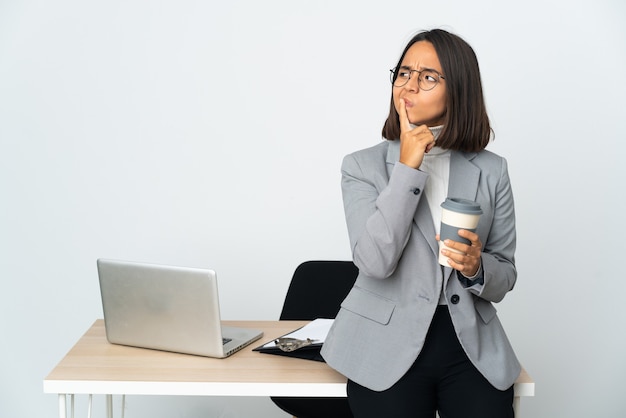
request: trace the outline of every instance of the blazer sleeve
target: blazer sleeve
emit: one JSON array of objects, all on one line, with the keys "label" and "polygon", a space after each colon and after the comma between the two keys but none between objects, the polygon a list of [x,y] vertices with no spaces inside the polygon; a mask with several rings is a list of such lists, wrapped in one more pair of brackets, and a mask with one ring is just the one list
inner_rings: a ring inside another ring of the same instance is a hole
[{"label": "blazer sleeve", "polygon": [[372,278],[383,279],[387,278],[394,272],[410,236],[413,219],[419,202],[422,198],[427,174],[409,167],[401,163],[395,163],[389,177],[384,156],[375,159],[368,155],[356,153],[345,157],[342,166],[342,192],[347,225],[354,262],[362,273]]}]

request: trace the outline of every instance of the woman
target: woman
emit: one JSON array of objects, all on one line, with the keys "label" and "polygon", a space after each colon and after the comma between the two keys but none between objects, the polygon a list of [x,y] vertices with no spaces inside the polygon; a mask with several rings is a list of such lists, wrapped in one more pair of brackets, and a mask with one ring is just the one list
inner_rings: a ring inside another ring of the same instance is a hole
[{"label": "woman", "polygon": [[[348,377],[348,399],[355,417],[434,417],[437,410],[442,418],[513,418],[513,384],[520,371],[520,365],[505,334],[492,303],[501,301],[517,280],[514,258],[516,236],[513,199],[505,159],[485,150],[490,138],[491,130],[485,108],[477,59],[471,47],[459,37],[440,29],[418,33],[407,45],[392,73],[392,92],[390,111],[383,129],[384,142],[345,157],[342,167],[342,188],[347,224],[354,262],[359,269],[359,278],[345,300],[323,347],[322,354],[329,365]],[[475,233],[465,230],[458,233],[471,244],[447,240],[446,245],[460,253],[446,252],[448,266],[442,267],[437,260],[441,204],[447,196],[473,200],[480,204],[483,213]]]}]

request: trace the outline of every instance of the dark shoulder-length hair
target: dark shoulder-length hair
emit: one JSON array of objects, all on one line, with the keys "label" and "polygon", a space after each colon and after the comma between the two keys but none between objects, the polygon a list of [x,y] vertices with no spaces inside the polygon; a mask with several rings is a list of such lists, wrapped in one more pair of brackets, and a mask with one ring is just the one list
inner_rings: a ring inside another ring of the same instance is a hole
[{"label": "dark shoulder-length hair", "polygon": [[[417,42],[422,41],[430,42],[434,47],[439,59],[445,79],[446,87],[446,106],[442,130],[437,140],[437,145],[442,148],[470,152],[476,152],[485,149],[489,142],[492,132],[484,101],[479,66],[476,56],[470,45],[458,36],[441,29],[436,29],[428,31],[420,32],[412,38],[405,48],[395,68],[400,66],[408,49]],[[382,130],[383,137],[389,140],[397,140],[400,136],[399,116],[395,108],[392,93],[389,114]]]}]

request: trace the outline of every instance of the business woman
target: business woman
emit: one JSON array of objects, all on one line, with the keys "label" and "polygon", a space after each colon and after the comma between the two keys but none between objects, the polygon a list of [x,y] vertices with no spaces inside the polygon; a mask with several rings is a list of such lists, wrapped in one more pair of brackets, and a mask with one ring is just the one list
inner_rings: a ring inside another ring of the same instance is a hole
[{"label": "business woman", "polygon": [[[490,138],[491,130],[485,108],[477,59],[471,47],[458,36],[442,30],[420,32],[409,42],[391,73],[392,89],[390,111],[383,129],[384,142],[344,157],[342,168],[342,189],[347,224],[354,262],[359,269],[358,279],[342,305],[322,350],[322,355],[329,365],[348,377],[348,401],[356,418],[406,417],[433,418],[437,410],[442,418],[513,418],[513,384],[520,371],[520,365],[500,323],[493,302],[500,302],[516,283],[514,258],[516,235],[513,197],[505,159],[485,150]],[[441,266],[437,260],[441,204],[447,196],[478,201],[483,212],[475,233],[463,229],[458,235],[471,241],[469,245],[447,240],[446,245],[460,252],[446,252],[447,266]]]}]

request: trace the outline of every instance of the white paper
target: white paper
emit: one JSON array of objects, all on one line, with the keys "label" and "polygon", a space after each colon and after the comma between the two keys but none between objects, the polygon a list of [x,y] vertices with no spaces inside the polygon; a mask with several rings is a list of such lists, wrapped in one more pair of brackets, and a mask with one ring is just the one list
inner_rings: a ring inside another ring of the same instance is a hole
[{"label": "white paper", "polygon": [[[301,340],[305,340],[308,338],[312,340],[314,344],[319,344],[324,342],[329,331],[335,319],[317,318],[303,327],[283,336],[285,338],[293,338]],[[275,347],[276,345],[273,340],[263,346],[264,348],[271,347]]]}]

